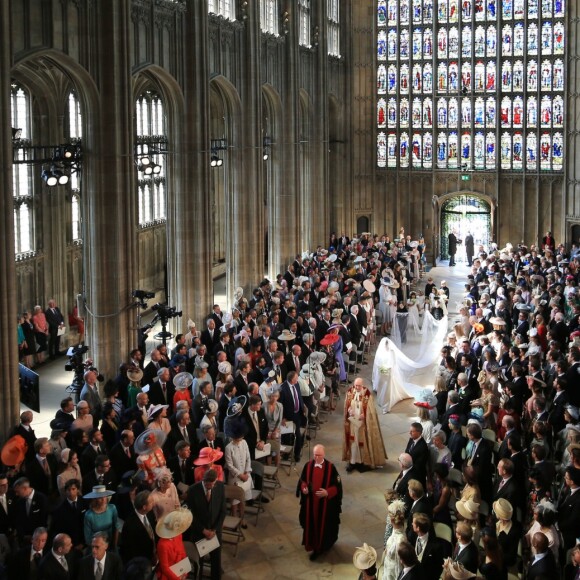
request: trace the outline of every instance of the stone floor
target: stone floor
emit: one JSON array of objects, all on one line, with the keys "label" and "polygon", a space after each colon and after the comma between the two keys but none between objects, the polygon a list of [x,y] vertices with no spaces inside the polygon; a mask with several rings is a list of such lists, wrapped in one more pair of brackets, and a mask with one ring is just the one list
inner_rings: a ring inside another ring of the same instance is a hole
[{"label": "stone floor", "polygon": [[[288,475],[282,471],[280,475],[282,488],[277,490],[274,501],[267,505],[255,527],[255,518],[249,518],[244,542],[240,544],[237,556],[233,558],[233,546],[225,545],[223,552],[223,566],[226,579],[252,579],[273,578],[278,579],[355,578],[357,573],[352,564],[352,555],[355,548],[366,542],[382,553],[386,508],[383,492],[392,486],[398,472],[397,457],[404,448],[408,439],[408,430],[414,407],[411,400],[402,401],[388,415],[378,414],[389,460],[384,468],[362,474],[355,472],[347,474],[341,460],[343,398],[334,413],[326,417],[327,421],[312,442],[325,444],[327,458],[335,463],[342,477],[344,492],[339,539],[334,548],[314,562],[310,562],[301,544],[302,532],[298,522],[299,505],[295,493],[296,484],[302,463]],[[35,414],[34,426],[37,436],[49,435],[49,423],[73,376],[63,370],[64,358],[41,367],[39,371],[41,378],[41,414]],[[457,304],[460,300],[467,269],[463,264],[451,269],[444,262],[430,272],[437,283],[444,278],[452,291],[449,306],[451,325],[457,318]],[[370,386],[373,359],[372,352],[367,365],[361,366],[361,374]],[[433,384],[433,377],[427,374],[413,380],[424,386]],[[307,460],[308,450],[304,450],[303,461]],[[418,289],[424,287],[423,280]]]}]

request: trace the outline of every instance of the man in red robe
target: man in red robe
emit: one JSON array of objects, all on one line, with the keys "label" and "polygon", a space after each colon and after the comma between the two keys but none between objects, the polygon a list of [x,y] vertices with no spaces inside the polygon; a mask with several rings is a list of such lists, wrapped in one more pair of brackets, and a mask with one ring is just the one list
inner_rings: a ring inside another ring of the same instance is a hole
[{"label": "man in red robe", "polygon": [[311,551],[310,560],[314,560],[322,553],[330,549],[338,539],[342,498],[342,486],[341,479],[334,465],[325,459],[325,448],[321,445],[315,445],[313,452],[314,459],[305,464],[297,488],[297,497],[300,497],[300,524],[304,531],[302,542],[307,551]]}]

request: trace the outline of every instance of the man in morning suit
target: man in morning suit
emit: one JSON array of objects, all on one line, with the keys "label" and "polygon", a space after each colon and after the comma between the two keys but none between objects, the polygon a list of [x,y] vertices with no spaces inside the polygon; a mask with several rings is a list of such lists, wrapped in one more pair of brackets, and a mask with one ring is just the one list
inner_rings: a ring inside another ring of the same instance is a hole
[{"label": "man in morning suit", "polygon": [[[204,475],[203,480],[190,487],[187,498],[187,505],[194,515],[192,526],[192,536],[194,542],[204,539],[210,539],[216,536],[221,545],[221,536],[223,523],[226,515],[226,501],[224,483],[217,481],[217,472],[210,468]],[[210,553],[211,571],[211,580],[221,580],[221,546]]]},{"label": "man in morning suit", "polygon": [[125,565],[133,558],[140,557],[148,559],[152,565],[156,563],[155,548],[157,539],[155,534],[156,520],[152,512],[154,502],[148,490],[140,491],[135,497],[133,512],[126,519],[123,526],[120,538],[120,554]]},{"label": "man in morning suit", "polygon": [[493,482],[492,484],[493,470],[491,467],[493,453],[491,447],[491,443],[482,437],[482,430],[479,424],[470,424],[467,428],[468,439],[473,442],[473,446],[470,451],[469,456],[465,458],[464,465],[475,467],[483,500],[491,504],[493,492]]},{"label": "man in morning suit", "polygon": [[36,528],[47,526],[48,514],[48,501],[47,496],[31,488],[29,480],[25,477],[21,477],[14,482],[13,487],[15,493],[18,499],[14,503],[14,526],[20,541],[29,540]]},{"label": "man in morning suit", "polygon": [[120,439],[111,449],[109,455],[112,468],[117,475],[121,476],[128,471],[132,471],[137,469],[136,460],[137,457],[133,445],[134,445],[135,435],[131,429],[122,430]]},{"label": "man in morning suit", "polygon": [[76,559],[75,554],[71,552],[73,545],[70,537],[66,534],[58,534],[53,538],[52,548],[49,552],[48,549],[40,562],[38,579],[47,580],[72,580],[76,578]]},{"label": "man in morning suit", "polygon": [[52,452],[52,448],[47,438],[42,437],[36,440],[34,444],[35,454],[33,458],[26,461],[25,466],[25,473],[30,481],[30,485],[37,490],[45,495],[49,496],[56,492],[56,479],[58,467],[58,463]]},{"label": "man in morning suit", "polygon": [[442,572],[444,555],[443,547],[440,541],[431,530],[431,520],[425,513],[418,512],[413,514],[412,523],[412,529],[416,538],[413,544],[419,561],[422,566],[424,574],[424,580],[439,580]]},{"label": "man in morning suit", "polygon": [[48,351],[50,358],[54,360],[58,356],[60,355],[60,337],[58,334],[59,327],[64,326],[64,318],[54,299],[48,301],[48,307],[45,311],[46,320],[49,328]]},{"label": "man in morning suit", "polygon": [[564,481],[568,491],[563,491],[558,503],[558,526],[563,538],[564,543],[563,547],[566,551],[572,548],[576,543],[576,539],[580,534],[580,470],[572,466],[566,468]]},{"label": "man in morning suit", "polygon": [[559,570],[552,551],[549,547],[549,541],[546,535],[541,532],[536,532],[532,538],[532,547],[534,554],[533,560],[528,568],[527,580],[535,580],[541,578],[559,578]]},{"label": "man in morning suit", "polygon": [[85,510],[80,495],[80,482],[76,479],[71,479],[66,482],[65,487],[65,497],[52,513],[50,532],[52,538],[58,534],[65,534],[70,538],[74,547],[79,551],[83,549],[85,542],[83,529],[84,515]]},{"label": "man in morning suit", "polygon": [[267,442],[268,428],[268,422],[266,418],[264,410],[262,408],[262,400],[260,396],[256,395],[250,395],[249,402],[242,415],[248,426],[247,432],[244,438],[247,443],[252,461],[255,459],[256,448],[262,449]]},{"label": "man in morning suit", "polygon": [[9,564],[10,578],[19,578],[23,580],[41,580],[40,571],[40,564],[47,551],[46,546],[48,536],[47,529],[41,526],[34,529],[31,535],[31,542],[25,542],[23,545],[12,557]]},{"label": "man in morning suit", "polygon": [[401,562],[403,568],[397,580],[425,580],[424,569],[418,558],[414,548],[410,543],[405,541],[400,543],[397,550],[397,554]]},{"label": "man in morning suit", "polygon": [[122,580],[123,566],[121,558],[114,551],[108,552],[107,549],[109,544],[106,532],[98,532],[93,535],[90,554],[81,559],[79,566],[78,579],[83,580]]},{"label": "man in morning suit", "polygon": [[457,523],[456,528],[456,535],[457,543],[453,555],[453,560],[462,564],[468,570],[474,574],[477,574],[478,568],[479,554],[477,546],[472,541],[473,535],[473,531],[470,525],[463,521]]},{"label": "man in morning suit", "polygon": [[300,460],[303,443],[303,438],[301,431],[302,421],[304,417],[304,407],[298,383],[298,373],[295,371],[289,371],[286,380],[282,385],[280,393],[280,402],[283,407],[283,425],[288,421],[293,421],[295,428],[294,455],[296,461]]},{"label": "man in morning suit", "polygon": [[31,459],[35,456],[34,443],[36,440],[36,436],[31,426],[33,418],[33,413],[30,411],[23,411],[20,416],[20,424],[10,431],[9,438],[10,438],[16,435],[23,437],[27,445],[26,459]]},{"label": "man in morning suit", "polygon": [[204,425],[202,431],[204,438],[200,441],[199,448],[209,447],[220,450],[224,454],[220,460],[215,462],[223,467],[225,464],[225,445],[224,441],[222,437],[217,435],[216,431],[214,427],[210,425]]},{"label": "man in morning suit", "polygon": [[191,447],[189,443],[183,440],[177,443],[174,448],[175,456],[171,457],[167,462],[167,466],[173,475],[173,479],[175,486],[179,488],[179,484],[182,483],[188,487],[194,484],[194,466],[193,462],[194,458],[191,453]]},{"label": "man in morning suit", "polygon": [[417,475],[416,479],[420,481],[423,486],[426,486],[427,470],[430,456],[428,447],[426,442],[422,436],[423,428],[421,423],[415,422],[411,424],[409,433],[410,437],[405,450],[413,459],[413,465]]},{"label": "man in morning suit", "polygon": [[409,482],[414,479],[417,479],[417,473],[414,467],[412,457],[407,453],[403,453],[398,457],[399,464],[401,468],[401,472],[393,484],[393,489],[397,492],[399,496],[405,503],[408,511],[411,507],[413,502],[409,494]]}]

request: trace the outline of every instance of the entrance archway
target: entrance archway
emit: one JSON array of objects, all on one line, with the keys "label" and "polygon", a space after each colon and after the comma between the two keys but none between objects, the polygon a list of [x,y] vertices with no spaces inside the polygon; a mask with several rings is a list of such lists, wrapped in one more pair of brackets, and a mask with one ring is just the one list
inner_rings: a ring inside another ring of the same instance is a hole
[{"label": "entrance archway", "polygon": [[[487,248],[492,238],[492,222],[491,205],[479,196],[467,193],[450,197],[442,203],[440,215],[440,259],[449,259],[448,248],[448,235],[455,229],[457,237],[462,241],[469,232],[473,235],[476,254],[478,246],[482,245]],[[456,257],[457,261],[465,261],[465,254],[464,247],[460,246]]]}]

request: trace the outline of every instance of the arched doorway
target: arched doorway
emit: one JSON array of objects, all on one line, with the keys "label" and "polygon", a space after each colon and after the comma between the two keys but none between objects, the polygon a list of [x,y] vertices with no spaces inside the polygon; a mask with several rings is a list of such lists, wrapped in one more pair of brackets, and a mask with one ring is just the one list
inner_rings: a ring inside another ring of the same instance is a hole
[{"label": "arched doorway", "polygon": [[357,228],[356,232],[358,233],[365,232],[369,231],[370,225],[369,219],[368,216],[359,216],[357,219]]},{"label": "arched doorway", "polygon": [[[492,230],[491,207],[489,203],[477,195],[467,193],[451,197],[445,200],[441,206],[440,221],[440,259],[449,259],[448,250],[448,235],[455,229],[457,237],[462,241],[470,231],[474,239],[476,254],[478,246],[482,245],[487,249],[492,238]],[[456,258],[459,262],[465,261],[465,249],[461,245]]]}]

